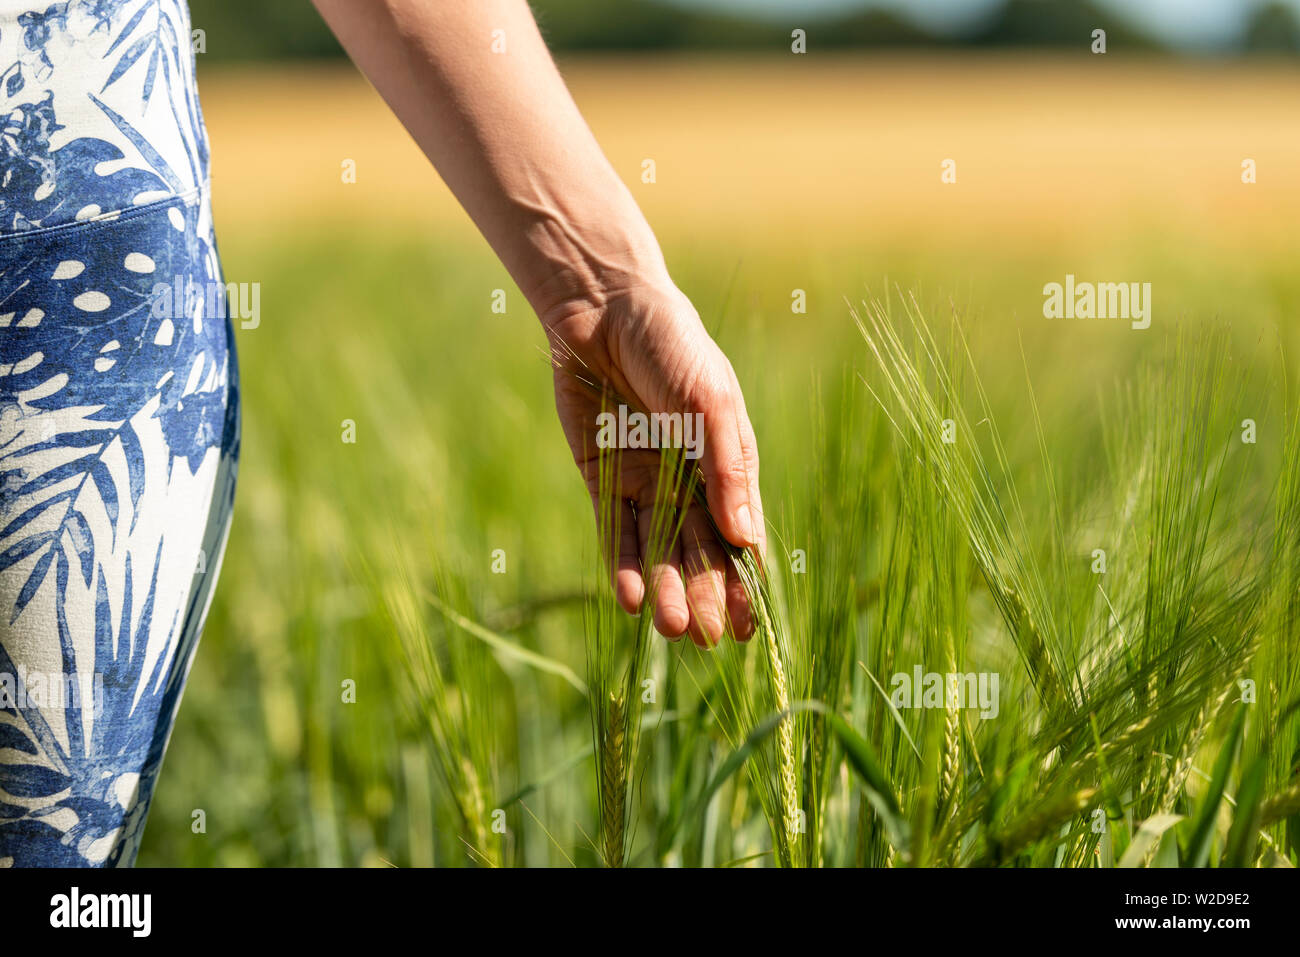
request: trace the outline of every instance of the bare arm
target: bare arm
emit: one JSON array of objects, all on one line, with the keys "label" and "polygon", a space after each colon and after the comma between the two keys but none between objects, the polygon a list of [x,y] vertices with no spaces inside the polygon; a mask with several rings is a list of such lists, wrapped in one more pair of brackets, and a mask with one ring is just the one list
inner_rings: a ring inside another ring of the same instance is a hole
[{"label": "bare arm", "polygon": [[633,198],[605,158],[563,82],[524,0],[475,0],[461,3],[432,0],[313,0],[348,51],[436,167],[540,315],[557,303],[604,288],[617,289],[633,279],[669,282],[658,245]]},{"label": "bare arm", "polygon": [[[756,445],[735,373],[669,276],[657,241],[634,200],[599,148],[554,65],[525,0],[312,0],[345,47],[439,171],[533,306],[554,345],[560,340],[617,391],[652,411],[702,413],[705,431],[704,468],[711,511],[723,535],[738,546],[764,543]],[[680,549],[659,567],[641,569],[638,514],[654,502],[654,464],[644,456],[625,456],[620,492],[625,504],[625,540],[611,561],[615,588],[623,606],[633,612],[644,596],[644,574],[657,580],[656,627],[670,638],[688,631],[696,641],[717,640],[729,612],[740,636],[752,628],[742,592],[701,509],[687,510]],[[595,408],[562,367],[556,374],[556,406],[575,461],[595,493]]]}]

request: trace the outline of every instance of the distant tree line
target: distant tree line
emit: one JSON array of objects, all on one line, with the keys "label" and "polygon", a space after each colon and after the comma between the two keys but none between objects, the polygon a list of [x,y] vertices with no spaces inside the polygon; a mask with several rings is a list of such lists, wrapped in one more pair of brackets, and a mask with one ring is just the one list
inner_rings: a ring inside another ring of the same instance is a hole
[{"label": "distant tree line", "polygon": [[[1087,50],[1093,29],[1106,29],[1108,50],[1159,49],[1161,44],[1109,10],[1086,0],[1009,0],[989,18],[958,35],[935,35],[906,20],[881,10],[866,10],[819,18],[792,14],[788,23],[684,8],[656,0],[530,0],[550,47],[562,51],[741,50],[782,49],[789,47],[791,30],[797,26],[807,31],[809,49],[861,47],[1076,47]],[[191,0],[194,26],[203,29],[207,58],[245,60],[342,56],[341,49],[307,0]],[[1242,44],[1247,50],[1300,53],[1300,28],[1292,8],[1275,0],[1256,8]]]}]

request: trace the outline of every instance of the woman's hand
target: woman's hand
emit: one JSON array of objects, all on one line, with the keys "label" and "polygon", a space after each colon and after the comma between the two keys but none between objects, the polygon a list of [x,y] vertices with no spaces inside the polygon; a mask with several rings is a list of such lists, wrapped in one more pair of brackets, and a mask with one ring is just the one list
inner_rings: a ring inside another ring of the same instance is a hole
[{"label": "woman's hand", "polygon": [[[699,414],[703,425],[702,465],[709,509],[720,532],[734,545],[764,548],[765,532],[758,482],[759,462],[755,439],[737,379],[728,359],[708,335],[690,301],[666,279],[652,284],[626,284],[611,296],[587,296],[539,311],[555,357],[554,383],[557,409],[568,443],[598,510],[598,414],[609,409],[599,393],[574,376],[574,372],[603,385],[629,404],[649,412]],[[647,569],[642,568],[658,489],[660,452],[651,448],[622,450],[615,491],[622,509],[617,555],[608,556],[618,603],[630,613],[637,613],[645,596],[645,574],[653,585],[655,628],[670,639],[688,632],[698,645],[715,644],[726,629],[728,615],[736,638],[747,639],[754,631],[745,593],[706,513],[697,502],[687,502],[679,538],[672,543],[664,560]]]}]

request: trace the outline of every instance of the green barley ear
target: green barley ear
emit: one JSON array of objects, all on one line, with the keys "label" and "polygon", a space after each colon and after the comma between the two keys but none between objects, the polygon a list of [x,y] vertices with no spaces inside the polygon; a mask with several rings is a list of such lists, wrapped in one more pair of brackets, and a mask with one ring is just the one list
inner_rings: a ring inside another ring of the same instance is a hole
[{"label": "green barley ear", "polygon": [[1300,815],[1300,778],[1297,778],[1290,786],[1273,795],[1262,803],[1259,814],[1261,828],[1266,828],[1277,823]]},{"label": "green barley ear", "polygon": [[1071,819],[1076,818],[1088,808],[1098,793],[1098,788],[1088,787],[1061,796],[1041,804],[996,838],[991,861],[998,862],[1009,860],[1054,832]]},{"label": "green barley ear", "polygon": [[[762,675],[746,673],[745,654],[741,646],[719,647],[712,654],[727,699],[719,717],[734,747],[768,716],[789,711],[791,704],[786,645],[775,604],[773,585],[754,551],[735,547],[723,542],[749,600],[755,624],[755,641],[761,646]],[[799,772],[805,742],[798,731],[811,725],[798,722],[788,713],[776,723],[775,740],[756,748],[749,764],[751,778],[771,827],[776,858],[782,866],[794,866],[816,859],[804,831]],[[705,502],[702,484],[695,493],[701,503]]]},{"label": "green barley ear", "polygon": [[624,860],[624,826],[627,785],[625,761],[625,714],[623,701],[610,692],[606,711],[604,730],[599,759],[601,781],[602,831],[602,851],[608,867],[621,867]]},{"label": "green barley ear", "polygon": [[[793,729],[794,721],[792,716],[788,715],[780,721],[777,730],[781,807],[787,842],[792,847],[798,844],[801,830],[800,811]],[[770,673],[776,710],[782,712],[788,711],[790,707],[788,685],[774,628],[765,612],[760,612],[761,623],[760,627]]]},{"label": "green barley ear", "polygon": [[462,807],[462,815],[473,836],[475,848],[489,848],[489,842],[485,802],[477,770],[469,757],[464,757],[461,762],[463,787],[457,797]]},{"label": "green barley ear", "polygon": [[[940,782],[939,808],[951,808],[955,802],[960,762],[960,713],[953,696],[946,695],[942,766]],[[955,666],[950,666],[948,674],[955,672]]]}]

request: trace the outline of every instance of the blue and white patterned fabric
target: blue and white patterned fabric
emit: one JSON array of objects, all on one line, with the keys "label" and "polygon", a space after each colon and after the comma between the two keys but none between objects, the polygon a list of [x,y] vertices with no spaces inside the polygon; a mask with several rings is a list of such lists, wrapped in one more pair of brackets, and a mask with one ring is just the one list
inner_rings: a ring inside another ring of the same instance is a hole
[{"label": "blue and white patterned fabric", "polygon": [[195,89],[190,21],[184,0],[74,0],[34,6],[31,0],[0,0],[0,644],[0,866],[127,866],[134,860],[157,775],[220,565],[232,508],[239,437],[237,370],[208,201],[208,147]]}]

